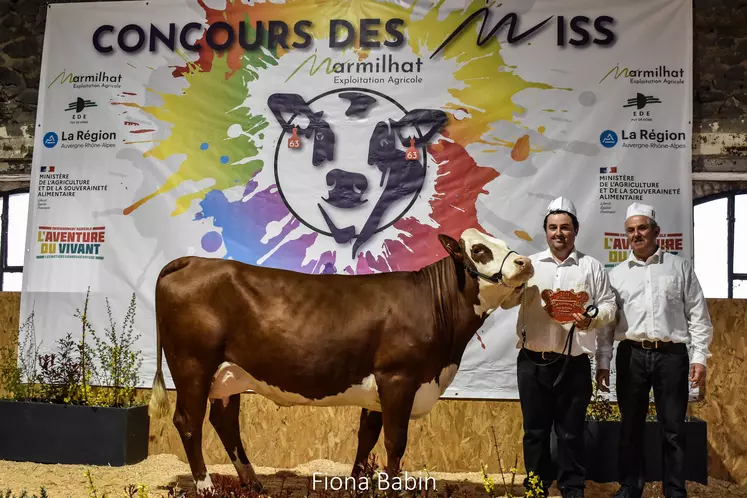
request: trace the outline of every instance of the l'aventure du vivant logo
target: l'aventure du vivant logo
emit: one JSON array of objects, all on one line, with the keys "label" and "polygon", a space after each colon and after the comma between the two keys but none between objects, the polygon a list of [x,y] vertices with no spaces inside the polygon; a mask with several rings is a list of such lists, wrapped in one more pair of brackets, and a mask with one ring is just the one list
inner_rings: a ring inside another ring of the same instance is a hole
[{"label": "l'aventure du vivant logo", "polygon": [[[611,268],[624,261],[628,258],[630,247],[628,238],[625,233],[604,232],[603,246],[607,256],[606,260],[604,264],[606,268]],[[657,243],[662,250],[676,255],[683,250],[683,233],[671,233],[669,234],[660,234],[657,239]]]},{"label": "l'aventure du vivant logo", "polygon": [[102,226],[98,227],[39,226],[37,232],[37,250],[36,259],[87,259],[104,260],[102,249],[106,241],[105,233],[106,229]]}]

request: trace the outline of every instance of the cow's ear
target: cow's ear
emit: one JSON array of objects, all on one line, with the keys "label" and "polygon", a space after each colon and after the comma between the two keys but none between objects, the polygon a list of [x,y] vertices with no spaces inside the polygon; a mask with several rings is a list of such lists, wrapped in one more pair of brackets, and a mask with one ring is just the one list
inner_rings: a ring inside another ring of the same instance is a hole
[{"label": "cow's ear", "polygon": [[[306,117],[311,121],[318,118],[311,109],[302,96],[297,94],[276,93],[268,96],[268,106],[278,122],[286,133],[291,133],[292,126],[289,121],[284,118],[283,114],[288,115],[290,120],[294,116],[302,115]],[[301,131],[306,131],[311,129],[310,124],[305,128],[300,128]]]},{"label": "cow's ear", "polygon": [[438,237],[439,240],[448,253],[456,260],[463,263],[464,258],[464,254],[461,246],[458,241],[447,235],[443,234],[439,234]]}]

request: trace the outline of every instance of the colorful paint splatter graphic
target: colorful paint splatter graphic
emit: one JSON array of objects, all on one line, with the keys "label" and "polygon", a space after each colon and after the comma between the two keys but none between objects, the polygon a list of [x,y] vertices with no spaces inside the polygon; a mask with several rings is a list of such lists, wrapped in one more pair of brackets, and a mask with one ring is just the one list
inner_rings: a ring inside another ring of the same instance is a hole
[{"label": "colorful paint splatter graphic", "polygon": [[[160,121],[171,124],[171,135],[154,145],[147,155],[162,160],[177,154],[185,157],[179,168],[160,187],[123,210],[127,215],[157,196],[166,194],[185,182],[211,180],[211,185],[177,198],[172,216],[183,214],[196,199],[202,208],[195,220],[211,220],[214,228],[202,237],[201,248],[211,254],[225,246],[225,258],[306,272],[355,274],[418,269],[446,255],[436,236],[440,232],[456,237],[467,228],[483,229],[477,219],[477,199],[500,173],[496,167],[477,164],[466,149],[476,142],[493,148],[502,161],[524,162],[533,151],[527,134],[513,142],[499,137],[492,124],[503,121],[512,122],[523,109],[512,101],[513,96],[526,89],[552,89],[548,84],[525,81],[504,64],[499,43],[475,44],[475,32],[454,39],[431,63],[427,58],[466,18],[486,5],[482,0],[472,2],[458,11],[439,13],[440,3],[425,13],[398,4],[360,0],[347,2],[319,0],[311,1],[291,0],[283,4],[266,3],[249,6],[238,0],[228,0],[224,9],[213,9],[198,0],[209,24],[226,23],[238,31],[240,22],[247,26],[281,20],[291,27],[299,20],[312,21],[308,33],[317,41],[328,39],[329,19],[346,19],[356,27],[361,18],[405,19],[406,51],[423,60],[423,64],[449,62],[454,67],[452,87],[444,89],[449,98],[438,105],[449,117],[438,138],[427,145],[433,194],[417,200],[427,204],[428,220],[407,213],[389,228],[383,244],[364,246],[350,262],[348,245],[340,245],[338,250],[310,250],[325,237],[325,246],[334,246],[326,235],[307,231],[286,205],[277,184],[260,183],[258,174],[271,172],[275,137],[265,136],[276,121],[263,109],[258,109],[252,98],[257,84],[272,69],[281,66],[294,49],[267,50],[246,51],[237,43],[226,53],[215,53],[203,40],[198,59],[173,70],[173,77],[186,79],[187,86],[181,94],[161,94],[163,105],[147,107],[124,101],[117,105],[136,107]],[[365,61],[375,53],[361,48],[357,40],[346,55]],[[225,190],[244,186],[240,200],[226,195]],[[521,230],[516,235],[525,240],[529,237]],[[293,88],[292,81],[276,84]],[[325,71],[317,59],[316,71]]]}]

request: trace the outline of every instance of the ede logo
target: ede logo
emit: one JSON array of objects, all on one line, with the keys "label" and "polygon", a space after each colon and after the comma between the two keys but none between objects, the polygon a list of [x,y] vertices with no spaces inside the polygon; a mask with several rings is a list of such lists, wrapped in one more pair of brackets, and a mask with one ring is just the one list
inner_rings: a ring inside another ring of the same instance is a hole
[{"label": "ede logo", "polygon": [[618,138],[615,132],[610,130],[605,130],[600,136],[600,141],[601,145],[607,148],[611,148],[615,146],[618,142]]},{"label": "ede logo", "polygon": [[52,148],[56,146],[58,142],[58,137],[56,133],[54,132],[49,132],[45,134],[43,138],[43,142],[44,146],[48,148]]},{"label": "ede logo", "polygon": [[661,103],[661,100],[659,98],[652,96],[648,96],[638,92],[635,98],[627,99],[627,103],[623,106],[624,108],[631,107],[635,107],[639,110],[644,108],[651,104]]}]

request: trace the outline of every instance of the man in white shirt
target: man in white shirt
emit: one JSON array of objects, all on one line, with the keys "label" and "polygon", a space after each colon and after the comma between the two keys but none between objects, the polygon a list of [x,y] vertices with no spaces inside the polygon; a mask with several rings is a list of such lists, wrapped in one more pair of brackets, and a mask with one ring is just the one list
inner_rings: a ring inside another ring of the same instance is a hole
[{"label": "man in white shirt", "polygon": [[[590,357],[596,350],[596,329],[613,321],[616,313],[615,297],[601,262],[575,249],[575,241],[579,228],[575,207],[571,201],[561,197],[552,201],[548,207],[544,222],[548,249],[530,256],[535,269],[534,277],[501,305],[506,309],[521,304],[517,326],[518,343],[517,376],[524,430],[523,448],[526,471],[538,475],[546,492],[556,478],[563,497],[583,498],[585,486],[584,427],[586,411],[592,394],[592,379]],[[553,423],[558,441],[558,472],[554,473],[550,451],[550,437]],[[591,304],[599,311],[594,318],[583,315]],[[523,486],[529,487],[526,479]]]},{"label": "man in white shirt", "polygon": [[[657,224],[653,207],[633,202],[627,210],[625,228],[631,250],[628,258],[610,271],[610,279],[617,296],[619,315],[616,327],[608,327],[599,333],[600,345],[597,354],[597,380],[603,390],[608,390],[613,340],[619,340],[616,358],[616,376],[617,396],[622,418],[618,461],[620,489],[615,496],[621,498],[640,498],[645,483],[644,474],[643,434],[651,387],[653,387],[656,410],[663,427],[663,491],[666,498],[686,498],[684,428],[688,399],[688,377],[694,387],[704,382],[712,334],[712,325],[704,296],[690,261],[662,250],[656,242],[661,229]],[[692,359],[688,353],[688,343],[692,348]]]}]

